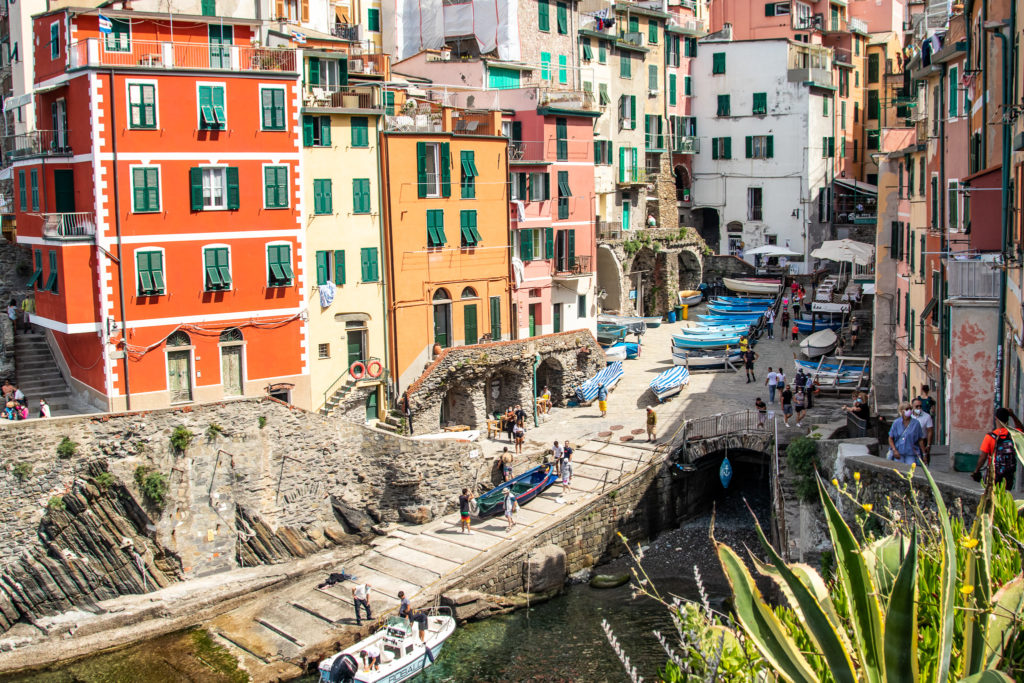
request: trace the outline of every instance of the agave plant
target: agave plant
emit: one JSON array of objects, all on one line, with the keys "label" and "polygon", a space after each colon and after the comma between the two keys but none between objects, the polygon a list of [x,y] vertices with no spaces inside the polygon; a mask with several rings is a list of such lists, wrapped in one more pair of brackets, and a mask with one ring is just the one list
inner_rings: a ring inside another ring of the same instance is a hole
[{"label": "agave plant", "polygon": [[[836,578],[829,584],[810,566],[787,563],[769,544],[759,524],[757,530],[769,562],[752,561],[757,570],[778,584],[792,611],[768,605],[739,555],[728,546],[716,542],[719,558],[733,590],[736,619],[774,674],[785,680],[800,683],[834,680],[840,683],[904,683],[910,681],[989,683],[1011,682],[1009,650],[1019,646],[1020,618],[1024,602],[1024,581],[1017,556],[1014,577],[993,592],[992,561],[994,504],[991,489],[984,493],[970,535],[961,540],[959,554],[965,555],[961,566],[951,518],[931,474],[924,468],[937,511],[936,542],[922,546],[918,528],[860,543],[819,480],[818,486],[835,554]],[[1000,544],[1024,548],[1016,538]]]}]

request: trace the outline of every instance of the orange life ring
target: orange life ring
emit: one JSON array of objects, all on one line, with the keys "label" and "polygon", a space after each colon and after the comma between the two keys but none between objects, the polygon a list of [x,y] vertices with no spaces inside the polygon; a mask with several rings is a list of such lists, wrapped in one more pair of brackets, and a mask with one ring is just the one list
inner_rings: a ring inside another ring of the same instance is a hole
[{"label": "orange life ring", "polygon": [[350,375],[356,380],[360,380],[365,376],[366,372],[366,368],[362,362],[357,361],[350,366]]},{"label": "orange life ring", "polygon": [[366,371],[370,378],[376,378],[380,377],[383,371],[383,367],[380,361],[376,360],[371,360],[367,365]]}]

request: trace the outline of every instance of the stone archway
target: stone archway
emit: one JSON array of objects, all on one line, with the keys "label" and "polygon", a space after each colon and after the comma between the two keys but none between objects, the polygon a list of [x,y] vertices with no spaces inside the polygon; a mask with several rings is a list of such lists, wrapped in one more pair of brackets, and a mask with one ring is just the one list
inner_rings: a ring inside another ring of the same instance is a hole
[{"label": "stone archway", "polygon": [[550,388],[552,404],[558,406],[563,405],[564,395],[564,370],[561,363],[557,358],[550,356],[538,365],[537,374],[537,389],[538,395],[542,394],[544,386]]},{"label": "stone archway", "polygon": [[681,249],[678,254],[678,284],[680,290],[696,289],[702,281],[703,275],[701,260],[694,252],[687,249]]},{"label": "stone archway", "polygon": [[720,247],[721,242],[720,223],[720,217],[717,209],[708,207],[704,207],[695,212],[699,218],[699,233],[701,237],[712,251],[717,254],[722,253]]},{"label": "stone archway", "polygon": [[488,416],[498,413],[503,413],[508,407],[522,404],[523,400],[521,390],[525,381],[529,378],[514,370],[506,367],[499,367],[487,377],[484,387],[485,395],[485,405]]},{"label": "stone archway", "polygon": [[605,245],[599,245],[597,251],[597,281],[598,289],[604,291],[604,298],[599,300],[599,311],[610,311],[623,312],[622,299],[623,271],[619,261],[612,247]]},{"label": "stone archway", "polygon": [[656,252],[651,248],[645,246],[638,251],[632,262],[630,272],[630,288],[639,290],[634,305],[639,315],[650,316],[666,313],[668,305],[668,298],[666,286],[667,254],[663,251]]},{"label": "stone archway", "polygon": [[450,387],[445,394],[441,403],[439,426],[444,427],[450,424],[455,425],[466,425],[474,429],[482,422],[477,414],[477,407],[472,395],[472,389],[457,383]]},{"label": "stone archway", "polygon": [[690,190],[692,178],[689,171],[685,166],[680,164],[675,166],[673,170],[675,179],[676,197],[676,201],[688,202],[691,198]]}]

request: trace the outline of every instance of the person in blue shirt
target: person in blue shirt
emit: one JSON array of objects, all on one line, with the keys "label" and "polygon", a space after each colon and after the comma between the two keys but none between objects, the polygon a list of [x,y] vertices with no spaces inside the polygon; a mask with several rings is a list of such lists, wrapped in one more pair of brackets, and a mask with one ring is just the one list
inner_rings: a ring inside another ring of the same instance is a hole
[{"label": "person in blue shirt", "polygon": [[608,392],[604,384],[600,383],[598,387],[598,391],[597,395],[599,407],[601,414],[601,418],[606,417]]},{"label": "person in blue shirt", "polygon": [[888,441],[890,446],[889,459],[898,461],[908,464],[916,464],[920,458],[925,445],[925,439],[923,430],[919,421],[914,418],[911,404],[904,402],[899,405],[898,416],[890,428]]}]

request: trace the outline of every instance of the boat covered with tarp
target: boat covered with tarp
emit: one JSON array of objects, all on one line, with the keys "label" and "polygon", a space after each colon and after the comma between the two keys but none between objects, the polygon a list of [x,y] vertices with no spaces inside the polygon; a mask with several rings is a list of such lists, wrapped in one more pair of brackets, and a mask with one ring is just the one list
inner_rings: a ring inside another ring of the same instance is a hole
[{"label": "boat covered with tarp", "polygon": [[661,373],[651,381],[649,386],[660,402],[671,396],[680,393],[682,387],[688,384],[690,379],[690,374],[688,369],[683,366],[675,366]]},{"label": "boat covered with tarp", "polygon": [[519,505],[524,505],[541,493],[554,483],[558,478],[551,463],[546,463],[535,467],[503,484],[486,492],[475,499],[476,515],[482,518],[489,517],[504,513],[505,490],[511,489],[512,493]]},{"label": "boat covered with tarp", "polygon": [[603,383],[606,389],[610,392],[624,374],[621,360],[609,364],[595,375],[587,380],[576,389],[575,396],[580,403],[588,403],[596,398],[598,391],[599,385]]}]

